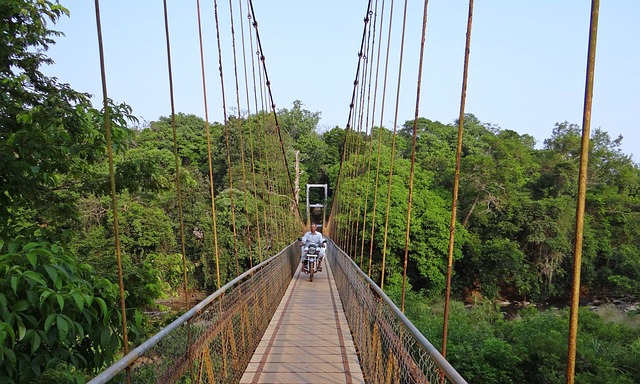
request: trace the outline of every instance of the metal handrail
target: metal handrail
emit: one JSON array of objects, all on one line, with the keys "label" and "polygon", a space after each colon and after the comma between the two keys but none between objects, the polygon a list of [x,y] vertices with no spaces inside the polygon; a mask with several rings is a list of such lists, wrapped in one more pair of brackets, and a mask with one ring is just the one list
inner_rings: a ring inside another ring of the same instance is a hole
[{"label": "metal handrail", "polygon": [[[257,295],[261,293],[261,289],[254,286],[246,290],[239,286],[246,284],[251,284],[252,280],[261,279],[261,283],[270,284],[269,300],[272,308],[260,308],[260,311],[269,319],[260,319],[260,326],[256,327],[255,322],[250,325],[252,332],[258,335],[263,334],[273,313],[277,307],[298,264],[299,250],[293,243],[277,254],[250,269],[232,280],[216,291],[150,338],[92,379],[88,384],[99,384],[106,383],[115,378],[128,368],[133,366],[140,358],[156,347],[171,334],[208,312],[216,312],[216,308],[211,308],[219,303],[225,295],[232,291],[242,291],[247,295]],[[231,356],[236,362],[240,360],[248,362],[259,341],[259,337],[253,345],[245,345],[243,349],[248,352],[248,356]],[[201,356],[202,350],[194,351],[194,341],[184,352],[191,360],[196,356]],[[230,321],[228,316],[222,314],[215,319],[219,322]],[[275,281],[269,278],[280,270],[280,278]],[[199,343],[205,348],[209,348],[208,341]],[[230,376],[238,377],[242,372],[235,372]],[[211,335],[201,335],[200,339],[207,337],[211,338]],[[240,309],[235,305],[234,310],[236,314]],[[216,329],[223,329],[225,326],[217,326]],[[244,372],[244,367],[239,368]],[[270,273],[264,272],[270,269]],[[236,299],[235,304],[240,303]],[[244,334],[237,337],[244,337]],[[208,325],[213,329],[213,325]],[[283,269],[286,273],[282,274]]]},{"label": "metal handrail", "polygon": [[[400,382],[415,382],[420,383],[439,382],[445,378],[451,383],[466,384],[465,380],[415,326],[411,322],[394,303],[358,266],[358,265],[330,239],[329,243],[330,261],[348,322],[360,355],[362,369],[367,382],[383,382],[390,379],[395,383],[395,378],[400,377]],[[361,313],[364,307],[369,313]]]}]

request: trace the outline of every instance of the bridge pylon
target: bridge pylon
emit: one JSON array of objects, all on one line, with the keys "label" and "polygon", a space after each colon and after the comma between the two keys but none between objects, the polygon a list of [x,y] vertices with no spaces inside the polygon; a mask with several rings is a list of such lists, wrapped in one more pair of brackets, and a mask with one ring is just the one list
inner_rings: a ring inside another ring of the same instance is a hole
[{"label": "bridge pylon", "polygon": [[306,189],[307,228],[309,228],[311,223],[312,222],[316,223],[319,230],[322,232],[326,224],[326,211],[328,188],[327,184],[307,184]]}]

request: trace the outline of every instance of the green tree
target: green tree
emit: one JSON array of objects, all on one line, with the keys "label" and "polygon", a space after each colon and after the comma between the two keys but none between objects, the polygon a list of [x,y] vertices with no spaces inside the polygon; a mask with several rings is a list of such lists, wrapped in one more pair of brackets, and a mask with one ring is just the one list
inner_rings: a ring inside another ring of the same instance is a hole
[{"label": "green tree", "polygon": [[72,256],[60,246],[43,241],[27,241],[23,238],[5,243],[0,239],[0,381],[8,383],[31,383],[55,375],[65,382],[84,382],[84,375],[111,363],[121,343],[117,286],[111,283],[107,279],[95,276],[93,270],[87,265],[77,263]]},{"label": "green tree", "polygon": [[[176,247],[174,228],[172,222],[161,208],[149,204],[145,204],[126,194],[121,194],[119,200],[119,219],[120,237],[127,307],[138,308],[145,305],[152,305],[156,299],[181,286],[182,258]],[[93,266],[98,275],[109,278],[115,284],[118,280],[117,269],[114,264],[115,258],[115,247],[112,212],[109,208],[110,202],[109,197],[97,198],[93,197],[82,200],[84,214],[82,219],[85,229],[79,236],[74,246],[81,260]]]},{"label": "green tree", "polygon": [[[52,229],[60,218],[67,221],[73,208],[73,196],[69,191],[77,190],[81,185],[79,175],[87,171],[87,166],[103,158],[105,146],[104,136],[100,130],[100,112],[92,108],[87,95],[76,91],[41,72],[41,66],[53,63],[44,53],[60,33],[48,28],[48,23],[54,23],[68,12],[63,6],[47,1],[23,0],[7,0],[0,7],[0,93],[0,196],[0,225],[3,229],[2,236],[9,237],[23,230],[31,231],[36,226],[46,226]],[[114,122],[131,111],[125,107],[114,111]],[[64,175],[74,175],[75,180],[68,182]],[[115,138],[119,137],[117,128]]]},{"label": "green tree", "polygon": [[[119,346],[117,290],[109,281],[94,277],[92,268],[76,262],[73,254],[62,245],[72,239],[79,218],[76,207],[79,196],[92,190],[104,189],[105,183],[92,180],[93,168],[105,158],[106,141],[102,130],[104,115],[91,106],[88,95],[76,91],[41,72],[43,66],[53,63],[45,54],[48,48],[60,34],[48,27],[69,12],[56,2],[29,0],[7,0],[0,4],[0,269],[0,382],[27,382],[59,380],[66,382],[81,381],[85,373],[100,368],[111,361]],[[131,116],[129,106],[108,102],[112,112],[114,148],[118,152],[126,146],[129,132],[125,127]]]},{"label": "green tree", "polygon": [[283,108],[278,111],[278,119],[281,126],[293,140],[297,141],[301,137],[317,134],[317,125],[320,119],[320,112],[311,112],[302,108],[303,104],[300,100],[295,100],[293,103],[293,108],[290,110]]}]

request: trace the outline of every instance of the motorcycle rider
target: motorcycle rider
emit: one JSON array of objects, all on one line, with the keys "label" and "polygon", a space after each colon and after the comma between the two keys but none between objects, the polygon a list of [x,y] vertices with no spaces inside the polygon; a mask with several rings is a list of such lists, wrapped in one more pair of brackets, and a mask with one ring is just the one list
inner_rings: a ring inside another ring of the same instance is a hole
[{"label": "motorcycle rider", "polygon": [[300,238],[300,240],[303,244],[302,253],[303,257],[306,252],[306,248],[310,243],[314,243],[319,245],[318,266],[317,271],[322,271],[321,263],[325,255],[326,247],[326,241],[321,233],[317,231],[317,224],[312,222],[310,225],[310,231],[306,232],[303,237]]}]

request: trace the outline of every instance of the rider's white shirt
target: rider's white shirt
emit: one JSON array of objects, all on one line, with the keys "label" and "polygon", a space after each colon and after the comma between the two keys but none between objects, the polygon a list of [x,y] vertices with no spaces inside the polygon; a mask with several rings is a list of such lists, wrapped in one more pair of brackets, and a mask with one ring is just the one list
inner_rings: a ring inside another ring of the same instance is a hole
[{"label": "rider's white shirt", "polygon": [[307,245],[311,243],[315,243],[319,245],[324,241],[324,238],[321,233],[316,231],[316,233],[312,235],[311,231],[309,231],[303,236],[302,241]]}]

